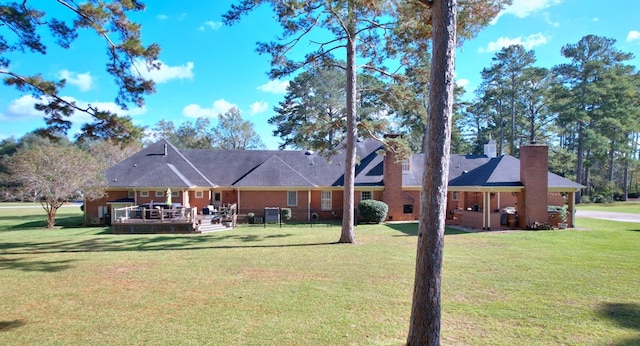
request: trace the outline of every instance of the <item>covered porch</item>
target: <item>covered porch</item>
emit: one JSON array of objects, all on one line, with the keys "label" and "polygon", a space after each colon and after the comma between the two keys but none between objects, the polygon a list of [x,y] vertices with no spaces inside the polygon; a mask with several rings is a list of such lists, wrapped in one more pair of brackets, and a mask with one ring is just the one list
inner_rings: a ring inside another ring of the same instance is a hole
[{"label": "covered porch", "polygon": [[[464,189],[457,189],[449,193],[449,198],[447,218],[447,224],[483,230],[502,229],[526,229],[534,222],[547,224],[556,228],[561,221],[558,208],[566,207],[568,212],[567,227],[574,227],[575,206],[574,201],[575,189],[548,189],[545,209],[548,213],[540,219],[525,218],[522,211],[526,207],[524,195],[525,191],[523,187],[504,187],[500,188],[492,187],[468,187]],[[565,195],[567,204],[565,205]]]}]

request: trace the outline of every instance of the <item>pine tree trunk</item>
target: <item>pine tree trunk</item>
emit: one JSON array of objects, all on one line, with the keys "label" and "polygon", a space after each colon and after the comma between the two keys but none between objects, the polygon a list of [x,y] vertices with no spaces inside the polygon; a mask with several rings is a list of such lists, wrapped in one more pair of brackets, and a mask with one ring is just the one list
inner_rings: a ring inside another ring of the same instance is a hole
[{"label": "pine tree trunk", "polygon": [[[583,151],[583,124],[581,120],[579,123],[577,135],[578,135],[578,142],[576,150],[577,157],[576,170],[576,182],[580,184],[586,185],[583,180],[583,156],[584,158]],[[582,191],[578,190],[575,195],[575,203],[577,204],[581,203]]]},{"label": "pine tree trunk", "polygon": [[440,304],[442,259],[443,255],[447,189],[453,102],[455,51],[456,47],[456,22],[457,0],[434,0],[432,7],[433,47],[431,70],[431,79],[430,108],[427,126],[428,149],[425,153],[425,162],[421,200],[421,210],[412,308],[407,345],[440,345],[441,308]]},{"label": "pine tree trunk", "polygon": [[342,229],[339,243],[355,243],[354,226],[354,189],[356,154],[356,149],[355,144],[357,128],[356,109],[356,38],[354,1],[349,1],[348,8],[349,13],[348,16],[347,29],[348,33],[346,70],[347,82],[346,94],[347,110],[347,122],[345,166]]}]

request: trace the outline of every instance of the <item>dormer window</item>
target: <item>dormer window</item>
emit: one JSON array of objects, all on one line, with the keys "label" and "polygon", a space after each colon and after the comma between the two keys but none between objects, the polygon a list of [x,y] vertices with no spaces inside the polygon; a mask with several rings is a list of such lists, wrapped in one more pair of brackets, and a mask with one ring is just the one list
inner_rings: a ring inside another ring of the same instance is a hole
[{"label": "dormer window", "polygon": [[405,174],[410,172],[410,159],[407,159],[402,162],[402,173]]}]

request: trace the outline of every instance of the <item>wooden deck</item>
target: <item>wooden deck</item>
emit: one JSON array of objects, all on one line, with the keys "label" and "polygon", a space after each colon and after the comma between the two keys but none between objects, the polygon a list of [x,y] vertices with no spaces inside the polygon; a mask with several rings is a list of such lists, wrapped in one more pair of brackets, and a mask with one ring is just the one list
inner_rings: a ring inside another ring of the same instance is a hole
[{"label": "wooden deck", "polygon": [[235,226],[235,222],[231,225],[224,223],[212,224],[210,218],[206,215],[197,215],[194,208],[149,208],[127,207],[116,210],[116,214],[111,227],[114,234],[188,234],[208,232],[227,229],[231,227]]}]

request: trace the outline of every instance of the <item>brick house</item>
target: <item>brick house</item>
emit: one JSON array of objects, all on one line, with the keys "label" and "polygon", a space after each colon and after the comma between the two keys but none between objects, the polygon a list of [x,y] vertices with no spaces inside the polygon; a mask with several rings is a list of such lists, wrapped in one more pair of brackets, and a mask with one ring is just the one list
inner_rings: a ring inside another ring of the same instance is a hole
[{"label": "brick house", "polygon": [[[292,209],[292,221],[305,222],[312,220],[341,219],[343,205],[344,153],[339,153],[329,159],[309,151],[299,150],[249,150],[245,151],[178,149],[166,140],[160,140],[103,172],[107,180],[107,194],[103,199],[85,202],[85,221],[90,224],[109,224],[116,208],[164,202],[168,188],[174,204],[192,209],[198,214],[209,208],[233,204],[241,216],[251,212],[262,216],[266,207],[283,207]],[[500,210],[505,207],[512,207],[518,210],[520,229],[532,220],[548,222],[547,205],[564,205],[562,194],[573,194],[582,186],[547,171],[547,146],[522,146],[520,160],[507,155],[496,157],[494,142],[485,147],[485,155],[451,155],[447,209],[450,222],[478,228],[501,228]],[[381,155],[382,146],[375,140],[367,139],[357,143],[358,163],[355,174],[355,204],[364,199],[382,200],[389,206],[388,221],[417,220],[420,209],[420,194],[424,161],[424,154],[416,154],[401,164],[394,162],[393,154]]]}]

